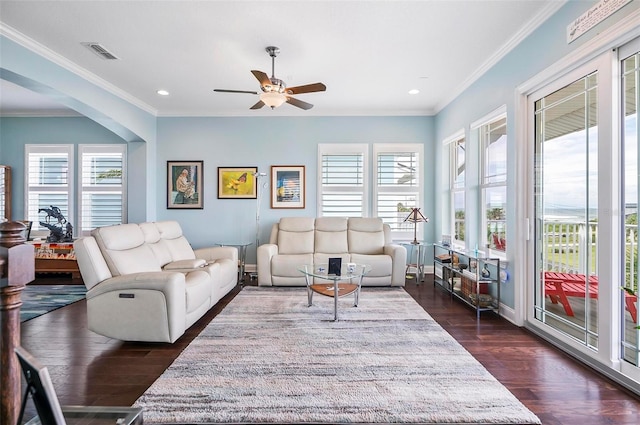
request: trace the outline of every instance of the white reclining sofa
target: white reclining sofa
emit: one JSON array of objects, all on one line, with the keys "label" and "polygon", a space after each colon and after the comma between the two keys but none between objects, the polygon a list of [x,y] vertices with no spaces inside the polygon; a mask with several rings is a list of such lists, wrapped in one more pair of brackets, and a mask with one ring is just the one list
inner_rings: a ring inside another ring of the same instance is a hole
[{"label": "white reclining sofa", "polygon": [[238,251],[233,247],[216,247],[193,250],[177,221],[165,221],[137,224],[124,224],[98,228],[92,231],[91,236],[78,239],[73,243],[80,271],[87,290],[87,312],[89,329],[104,336],[127,341],[174,342],[237,284]]},{"label": "white reclining sofa", "polygon": [[290,217],[281,219],[273,225],[269,243],[259,246],[257,252],[258,286],[306,286],[305,277],[298,269],[301,265],[327,263],[330,257],[341,257],[343,263],[348,262],[371,265],[372,269],[362,280],[362,286],[404,286],[407,254],[405,247],[392,243],[389,225],[384,224],[380,218],[310,217]]}]

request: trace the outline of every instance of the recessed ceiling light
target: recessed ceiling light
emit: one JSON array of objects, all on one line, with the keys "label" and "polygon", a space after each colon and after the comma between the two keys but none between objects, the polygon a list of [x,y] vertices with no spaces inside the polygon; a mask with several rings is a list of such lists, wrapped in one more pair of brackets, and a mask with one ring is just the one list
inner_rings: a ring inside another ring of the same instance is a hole
[{"label": "recessed ceiling light", "polygon": [[418,94],[420,91],[417,89],[412,89],[410,90],[409,90],[408,94],[413,95]]},{"label": "recessed ceiling light", "polygon": [[158,89],[157,94],[163,96],[168,96],[169,94],[169,92],[165,90],[159,90]]}]

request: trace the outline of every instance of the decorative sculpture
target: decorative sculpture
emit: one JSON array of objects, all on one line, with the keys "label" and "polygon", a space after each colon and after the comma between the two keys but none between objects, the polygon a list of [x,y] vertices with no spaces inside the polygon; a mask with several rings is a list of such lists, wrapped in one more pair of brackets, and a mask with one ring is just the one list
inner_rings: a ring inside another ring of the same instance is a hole
[{"label": "decorative sculpture", "polygon": [[[43,208],[39,209],[39,212],[46,212],[47,214],[44,221],[39,222],[40,225],[50,230],[50,234],[45,241],[52,243],[65,242],[73,242],[73,227],[62,214],[60,208],[51,205],[50,208]],[[50,224],[52,216],[57,220],[54,224]]]}]

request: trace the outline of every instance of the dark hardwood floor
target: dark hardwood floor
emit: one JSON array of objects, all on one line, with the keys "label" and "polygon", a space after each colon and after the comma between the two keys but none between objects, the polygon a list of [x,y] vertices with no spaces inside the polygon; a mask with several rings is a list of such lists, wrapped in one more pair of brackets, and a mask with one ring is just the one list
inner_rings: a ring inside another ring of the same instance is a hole
[{"label": "dark hardwood floor", "polygon": [[[414,280],[408,280],[405,288],[428,312],[499,380],[547,425],[566,424],[594,425],[609,424],[640,425],[640,398],[601,375],[582,365],[529,332],[491,314],[483,315],[480,321],[476,321],[475,312],[433,285],[428,275],[425,283],[417,285]],[[130,406],[141,395],[181,352],[239,291],[238,286],[174,344],[156,344],[123,342],[103,337],[88,331],[86,323],[86,304],[84,300],[23,323],[22,328],[22,345],[48,367],[62,405]],[[35,283],[62,283],[49,279],[37,279]]]}]

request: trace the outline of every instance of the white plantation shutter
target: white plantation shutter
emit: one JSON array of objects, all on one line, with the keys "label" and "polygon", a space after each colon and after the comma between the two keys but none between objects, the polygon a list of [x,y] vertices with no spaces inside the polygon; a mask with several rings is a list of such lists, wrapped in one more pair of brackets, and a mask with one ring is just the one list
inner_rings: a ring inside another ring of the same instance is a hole
[{"label": "white plantation shutter", "polygon": [[412,237],[413,224],[403,220],[409,215],[412,208],[423,208],[421,196],[423,191],[422,170],[422,156],[423,146],[418,144],[402,145],[385,144],[374,146],[376,162],[375,173],[375,216],[382,218],[385,223],[390,225],[394,238]]},{"label": "white plantation shutter", "polygon": [[367,149],[366,145],[319,145],[319,183],[318,216],[365,217],[368,210],[366,191]]},{"label": "white plantation shutter", "polygon": [[79,191],[80,208],[79,215],[79,234],[87,234],[94,228],[125,223],[126,175],[125,171],[126,145],[79,145],[80,168]]},{"label": "white plantation shutter", "polygon": [[46,227],[40,225],[40,221],[45,221],[46,212],[40,212],[38,210],[49,209],[53,206],[59,208],[61,213],[69,222],[73,222],[73,167],[73,145],[38,145],[26,144],[25,148],[26,172],[26,185],[25,208],[27,219],[33,222],[32,231],[49,231]]}]

